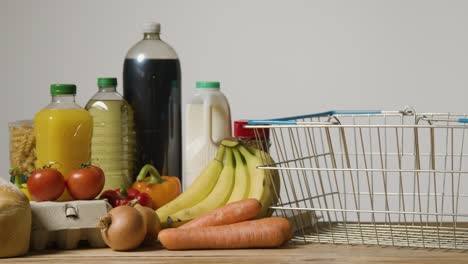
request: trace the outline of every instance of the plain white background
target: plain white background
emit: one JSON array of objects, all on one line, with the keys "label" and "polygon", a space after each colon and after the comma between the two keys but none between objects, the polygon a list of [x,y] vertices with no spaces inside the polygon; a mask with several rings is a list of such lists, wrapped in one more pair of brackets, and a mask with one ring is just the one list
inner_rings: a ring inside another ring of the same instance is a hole
[{"label": "plain white background", "polygon": [[77,102],[83,106],[96,90],[96,78],[100,76],[117,76],[121,84],[123,60],[128,49],[141,38],[141,25],[146,21],[159,21],[162,25],[162,38],[175,48],[181,60],[183,81],[183,104],[185,105],[194,93],[194,83],[198,80],[220,80],[231,105],[233,119],[248,118],[266,118],[309,113],[331,109],[377,109],[394,110],[410,104],[418,111],[467,112],[468,62],[468,2],[464,1],[249,1],[186,0],[160,1],[106,1],[0,0],[0,83],[1,87],[0,118],[0,175],[7,179],[9,164],[7,122],[32,118],[37,111],[49,102],[49,84],[65,82],[78,84]]}]

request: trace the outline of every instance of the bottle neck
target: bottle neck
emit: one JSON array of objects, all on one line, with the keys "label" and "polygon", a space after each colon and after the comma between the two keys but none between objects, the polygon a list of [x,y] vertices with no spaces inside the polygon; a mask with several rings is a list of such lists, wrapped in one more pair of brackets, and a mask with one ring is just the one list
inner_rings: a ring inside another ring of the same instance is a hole
[{"label": "bottle neck", "polygon": [[220,88],[197,88],[199,92],[205,93],[209,93],[218,92],[220,91]]},{"label": "bottle neck", "polygon": [[116,92],[116,87],[110,86],[108,87],[99,87],[99,92]]},{"label": "bottle neck", "polygon": [[52,95],[52,103],[75,103],[75,95],[71,94],[66,94],[62,95]]},{"label": "bottle neck", "polygon": [[144,38],[142,39],[147,40],[160,40],[160,34],[158,33],[144,33]]}]

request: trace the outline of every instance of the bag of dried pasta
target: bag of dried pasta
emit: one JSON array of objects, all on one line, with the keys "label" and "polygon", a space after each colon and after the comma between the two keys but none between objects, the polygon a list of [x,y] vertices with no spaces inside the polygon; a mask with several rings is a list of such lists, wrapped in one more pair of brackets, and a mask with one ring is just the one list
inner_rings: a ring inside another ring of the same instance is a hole
[{"label": "bag of dried pasta", "polygon": [[27,190],[24,186],[28,176],[35,170],[35,162],[36,158],[35,149],[35,139],[33,125],[33,120],[22,120],[9,123],[10,143],[10,164],[11,168],[10,173],[12,177],[12,181],[28,196]]}]

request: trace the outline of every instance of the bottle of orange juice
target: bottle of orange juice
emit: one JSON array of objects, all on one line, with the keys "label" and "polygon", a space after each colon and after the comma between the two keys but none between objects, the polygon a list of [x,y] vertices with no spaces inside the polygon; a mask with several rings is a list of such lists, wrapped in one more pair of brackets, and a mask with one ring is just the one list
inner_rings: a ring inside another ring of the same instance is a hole
[{"label": "bottle of orange juice", "polygon": [[[50,90],[52,98],[51,103],[37,113],[34,119],[34,125],[36,140],[36,151],[37,159],[35,164],[37,169],[47,165],[51,165],[59,170],[66,178],[69,172],[74,169],[79,168],[82,163],[86,163],[90,161],[91,150],[92,124],[92,117],[87,111],[75,103],[76,86],[72,84],[52,84]],[[70,200],[71,196],[65,191],[59,200]]]}]

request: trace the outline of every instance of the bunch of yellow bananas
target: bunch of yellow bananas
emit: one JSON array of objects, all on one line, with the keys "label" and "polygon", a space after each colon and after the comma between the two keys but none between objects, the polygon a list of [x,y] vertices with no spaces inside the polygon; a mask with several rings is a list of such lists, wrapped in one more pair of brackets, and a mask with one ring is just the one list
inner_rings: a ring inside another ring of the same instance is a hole
[{"label": "bunch of yellow bananas", "polygon": [[209,212],[226,204],[248,198],[254,198],[260,201],[262,208],[262,214],[258,217],[264,217],[272,214],[268,207],[276,204],[280,189],[280,181],[278,172],[275,170],[258,169],[259,166],[275,163],[269,154],[256,148],[246,146],[234,140],[223,140],[218,149],[216,156],[205,168],[188,188],[178,197],[156,211],[163,226],[171,225],[172,224],[176,226],[181,223],[184,223]]}]

